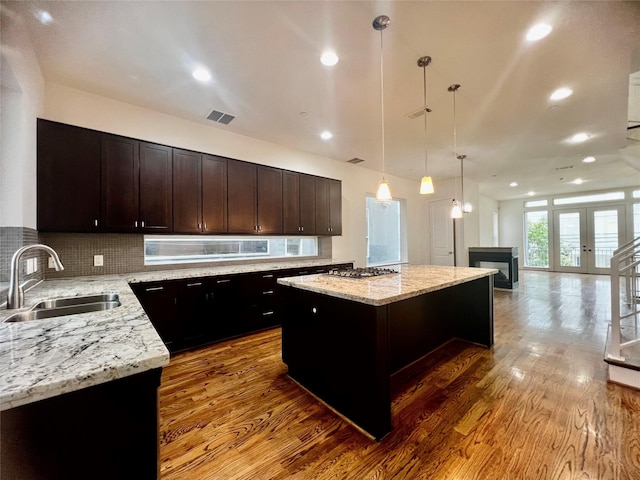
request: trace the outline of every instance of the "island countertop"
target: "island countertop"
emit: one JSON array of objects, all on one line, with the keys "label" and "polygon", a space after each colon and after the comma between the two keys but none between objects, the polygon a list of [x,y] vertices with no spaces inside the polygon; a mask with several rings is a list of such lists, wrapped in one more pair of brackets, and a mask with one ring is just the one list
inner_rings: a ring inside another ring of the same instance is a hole
[{"label": "island countertop", "polygon": [[403,265],[397,268],[398,273],[365,278],[348,278],[323,274],[309,275],[297,277],[287,277],[278,279],[279,284],[313,292],[375,306],[381,306],[434,291],[495,274],[499,271],[495,269],[423,265]]},{"label": "island countertop", "polygon": [[[17,310],[0,309],[0,407],[0,411],[161,367],[169,363],[169,353],[130,287],[130,283],[170,280],[302,267],[342,263],[332,259],[315,260],[167,270],[104,276],[80,277],[44,281],[26,292],[24,308]],[[111,310],[21,322],[3,322],[10,315],[30,308],[41,300],[71,296],[96,294],[116,292],[122,305]]]}]

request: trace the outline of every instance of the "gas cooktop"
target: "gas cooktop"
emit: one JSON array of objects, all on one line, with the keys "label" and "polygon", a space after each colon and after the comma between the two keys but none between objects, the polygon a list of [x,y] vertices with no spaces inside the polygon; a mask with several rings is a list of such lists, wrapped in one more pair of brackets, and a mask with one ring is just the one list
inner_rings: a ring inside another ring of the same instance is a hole
[{"label": "gas cooktop", "polygon": [[348,278],[367,278],[389,274],[398,273],[398,271],[391,269],[387,268],[371,267],[366,267],[364,268],[347,268],[333,269],[326,274],[330,275]]}]

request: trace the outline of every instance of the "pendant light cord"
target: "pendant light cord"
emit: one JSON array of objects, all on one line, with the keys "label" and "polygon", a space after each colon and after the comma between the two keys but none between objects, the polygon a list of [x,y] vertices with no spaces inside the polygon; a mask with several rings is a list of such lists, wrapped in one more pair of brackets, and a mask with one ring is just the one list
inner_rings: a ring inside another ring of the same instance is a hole
[{"label": "pendant light cord", "polygon": [[380,53],[380,67],[381,89],[381,133],[382,161],[382,168],[383,178],[384,180],[385,166],[385,144],[384,111],[384,85],[383,62],[383,32],[384,31],[380,30],[380,46],[381,44]]},{"label": "pendant light cord", "polygon": [[424,177],[428,176],[428,151],[427,130],[427,116],[428,112],[427,101],[427,92],[426,67],[427,65],[425,61],[423,68],[424,92],[424,127],[425,149],[425,172]]}]

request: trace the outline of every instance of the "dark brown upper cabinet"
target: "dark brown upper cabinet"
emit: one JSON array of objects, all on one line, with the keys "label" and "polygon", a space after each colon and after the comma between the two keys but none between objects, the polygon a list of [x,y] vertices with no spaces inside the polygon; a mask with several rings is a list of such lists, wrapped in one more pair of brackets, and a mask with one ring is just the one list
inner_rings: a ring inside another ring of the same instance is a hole
[{"label": "dark brown upper cabinet", "polygon": [[341,212],[341,181],[319,177],[315,177],[315,196],[316,202],[315,206],[316,218],[316,234],[321,235],[342,235]]},{"label": "dark brown upper cabinet", "polygon": [[38,230],[56,232],[98,232],[101,226],[100,217],[100,174],[101,136],[100,132],[44,120],[38,118],[37,127],[37,217]]},{"label": "dark brown upper cabinet", "polygon": [[172,148],[151,143],[140,142],[140,168],[139,172],[140,190],[140,208],[139,217],[141,230],[152,233],[164,233],[173,231],[172,202]]},{"label": "dark brown upper cabinet", "polygon": [[257,219],[258,233],[263,234],[283,234],[283,173],[281,169],[263,166],[257,166]]},{"label": "dark brown upper cabinet", "polygon": [[225,158],[203,154],[202,159],[202,231],[209,234],[220,233],[226,233],[228,230],[227,213],[227,159]]},{"label": "dark brown upper cabinet", "polygon": [[315,222],[315,179],[313,176],[289,171],[283,171],[283,214],[284,234],[308,235],[312,235],[316,233]]},{"label": "dark brown upper cabinet", "polygon": [[262,166],[235,160],[228,160],[228,229],[230,233],[263,234],[282,234],[283,230],[282,211],[282,170],[275,168]]},{"label": "dark brown upper cabinet", "polygon": [[102,142],[102,214],[104,231],[165,233],[172,231],[172,153],[170,147],[145,142],[103,133]]},{"label": "dark brown upper cabinet", "polygon": [[227,159],[185,150],[173,149],[173,201],[174,233],[227,233]]},{"label": "dark brown upper cabinet", "polygon": [[257,172],[255,164],[234,160],[228,160],[228,227],[230,233],[240,233],[253,234],[257,233]]}]

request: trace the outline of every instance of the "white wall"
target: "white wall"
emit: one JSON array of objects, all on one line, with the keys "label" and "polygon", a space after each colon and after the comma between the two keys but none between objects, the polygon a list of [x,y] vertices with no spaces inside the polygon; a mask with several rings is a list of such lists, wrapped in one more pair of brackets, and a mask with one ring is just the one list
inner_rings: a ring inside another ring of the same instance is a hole
[{"label": "white wall", "polygon": [[[366,235],[365,194],[375,192],[381,173],[372,170],[229,132],[222,127],[216,127],[189,121],[57,84],[45,83],[45,105],[43,118],[51,120],[145,140],[297,171],[342,180],[343,208],[343,236],[333,238],[333,258],[345,260],[354,260],[359,267],[366,264]],[[386,175],[391,185],[393,197],[406,199],[408,242],[408,259],[410,263],[427,263],[427,215],[426,200],[418,194],[419,182]]]},{"label": "white wall", "polygon": [[524,200],[520,199],[509,201],[503,201],[499,203],[499,224],[500,246],[509,247],[518,246],[519,260],[519,268],[523,267],[524,255],[524,209],[523,204]]},{"label": "white wall", "polygon": [[493,215],[499,215],[499,205],[497,201],[493,199],[480,195],[478,208],[479,214],[479,244],[476,246],[500,246],[500,242],[494,244],[493,225]]},{"label": "white wall", "polygon": [[43,112],[44,94],[44,81],[32,45],[20,18],[12,14],[11,10],[2,5],[0,21],[2,30],[0,106],[2,127],[0,131],[0,226],[15,226],[36,227],[36,119]]}]

